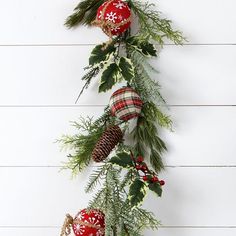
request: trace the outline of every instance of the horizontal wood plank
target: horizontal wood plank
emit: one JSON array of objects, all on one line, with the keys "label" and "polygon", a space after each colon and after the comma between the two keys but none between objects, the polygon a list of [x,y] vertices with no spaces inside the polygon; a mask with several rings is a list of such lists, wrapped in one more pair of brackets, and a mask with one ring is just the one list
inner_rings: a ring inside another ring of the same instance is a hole
[{"label": "horizontal wood plank", "polygon": [[13,236],[17,235],[26,236],[46,236],[56,236],[60,235],[60,230],[57,226],[57,228],[16,228],[12,227],[14,228],[0,228],[0,234],[6,236]]},{"label": "horizontal wood plank", "polygon": [[[82,27],[72,30],[67,30],[63,25],[67,16],[71,14],[79,0],[72,0],[50,1],[44,0],[38,2],[27,0],[17,1],[19,0],[11,0],[4,3],[0,10],[0,27],[1,29],[0,44],[75,44],[73,43],[86,44],[97,43],[108,39],[101,30],[96,28],[92,29],[87,29],[86,27]],[[163,12],[164,16],[172,20],[177,28],[184,32],[190,43],[236,43],[235,27],[233,27],[232,22],[235,22],[236,18],[234,10],[235,6],[234,0],[219,1],[211,0],[201,0],[197,1],[191,0],[180,0],[176,2],[169,0],[159,0],[161,1],[151,0],[158,5],[157,9]],[[11,15],[15,17],[9,17],[9,11]]]},{"label": "horizontal wood plank", "polygon": [[225,236],[234,236],[236,232],[236,229],[229,229],[225,228],[221,229],[201,229],[203,228],[197,229],[190,228],[185,229],[181,228],[179,229],[173,228],[175,229],[158,229],[160,230],[154,233],[152,232],[146,232],[148,233],[144,235],[147,236],[187,236],[210,236],[208,235],[220,236],[224,235]]},{"label": "horizontal wood plank", "polygon": [[[1,134],[0,138],[1,148],[0,153],[1,157],[0,162],[0,166],[56,166],[67,160],[66,156],[69,150],[60,152],[60,145],[54,141],[59,138],[64,134],[73,134],[77,132],[75,128],[71,126],[70,121],[76,121],[81,116],[92,116],[97,117],[103,113],[103,107],[53,108],[18,108],[0,108],[0,115],[1,119],[0,128]],[[234,140],[236,139],[236,128],[234,124],[236,117],[236,107],[176,107],[170,109],[169,113],[172,117],[174,124],[174,132],[171,132],[162,130],[160,134],[162,138],[166,141],[169,151],[163,155],[166,165],[177,166],[195,165],[214,166],[225,166],[236,165]]]},{"label": "horizontal wood plank", "polygon": [[[206,229],[175,229],[162,229],[162,228],[155,232],[151,231],[145,232],[144,236],[160,236],[191,236],[200,236],[198,235],[205,236],[213,235],[216,236],[223,236],[221,235],[228,236],[235,236],[236,230],[236,229]],[[13,236],[17,235],[32,236],[32,235],[37,236],[50,236],[55,235],[55,236],[59,235],[60,231],[60,228],[22,228],[24,229],[18,228],[13,228],[1,229],[0,227],[0,234],[4,235],[5,236]]]},{"label": "horizontal wood plank", "polygon": [[[84,84],[81,78],[85,73],[83,69],[87,65],[89,55],[93,47],[89,46],[79,47],[0,47],[0,61],[1,65],[0,76],[2,78],[0,89],[0,106],[37,105],[73,105],[78,95]],[[153,79],[157,80],[162,87],[161,91],[168,104],[175,105],[229,105],[236,104],[236,96],[235,92],[236,80],[236,69],[234,65],[235,61],[236,47],[224,46],[186,46],[182,47],[170,46],[166,46],[160,55],[160,59],[151,62],[160,73],[158,74],[152,74]],[[79,100],[78,105],[103,105],[108,103],[109,98],[113,91],[124,84],[119,84],[107,93],[97,94],[99,82],[99,76],[93,80],[90,87],[84,93]]]},{"label": "horizontal wood plank", "polygon": [[236,30],[233,26],[233,22],[235,22],[235,15],[232,9],[235,7],[235,0],[228,0],[224,1],[220,0],[200,0],[196,1],[192,0],[181,0],[177,1],[167,0],[151,0],[155,3],[160,7],[160,10],[164,13],[166,17],[171,19],[176,27],[182,31],[187,38],[188,43],[199,44],[234,44],[236,41]]},{"label": "horizontal wood plank", "polygon": [[[57,168],[36,168],[32,169],[28,168],[2,168],[0,172],[1,199],[0,206],[2,212],[9,212],[9,214],[0,214],[0,225],[5,227],[18,226],[60,226],[63,221],[63,216],[68,212],[73,215],[80,209],[86,207],[87,203],[91,196],[86,195],[83,190],[86,182],[88,178],[89,170],[72,181],[69,177],[69,173],[65,172],[59,173]],[[159,177],[166,180],[163,197],[158,199],[150,193],[148,197],[145,201],[145,206],[154,212],[161,221],[164,226],[185,226],[190,227],[195,226],[210,227],[217,226],[235,226],[235,221],[234,217],[235,209],[235,200],[236,194],[233,187],[236,175],[235,169],[189,168],[168,168],[166,172]]]}]

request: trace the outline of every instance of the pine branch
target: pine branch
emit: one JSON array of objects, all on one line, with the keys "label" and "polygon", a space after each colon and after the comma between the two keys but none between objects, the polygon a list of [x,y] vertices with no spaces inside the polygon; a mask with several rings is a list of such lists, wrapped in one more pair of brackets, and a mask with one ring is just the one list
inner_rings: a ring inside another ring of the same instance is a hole
[{"label": "pine branch", "polygon": [[106,164],[105,165],[98,167],[98,169],[96,170],[90,175],[88,184],[87,185],[85,189],[86,194],[87,193],[91,192],[95,189],[98,184],[101,184],[101,182],[104,178],[104,176],[105,176],[107,172],[110,167],[110,165]]},{"label": "pine branch", "polygon": [[164,142],[158,137],[158,133],[157,128],[154,121],[147,120],[145,115],[143,116],[138,118],[138,123],[132,133],[134,139],[136,143],[135,144],[134,150],[141,155],[145,156],[150,158],[150,161],[155,171],[158,172],[160,171],[165,167],[161,158],[161,154],[167,149]]},{"label": "pine branch", "polygon": [[97,192],[93,197],[93,199],[89,201],[89,203],[87,207],[88,210],[93,209],[98,209],[102,210],[103,208],[104,195],[105,195],[106,188],[103,188]]},{"label": "pine branch", "polygon": [[160,227],[160,223],[159,221],[155,219],[155,217],[153,213],[146,210],[142,208],[138,208],[134,209],[135,213],[139,219],[140,223],[139,228],[137,228],[137,231],[141,230],[143,228],[148,228],[154,230],[158,229],[159,225]]},{"label": "pine branch", "polygon": [[84,25],[91,26],[92,22],[95,20],[97,12],[97,10],[101,4],[102,4],[106,1],[104,0],[84,0],[80,2],[74,10],[74,13],[67,18],[65,24],[68,28],[71,28],[81,24]]},{"label": "pine branch", "polygon": [[146,119],[151,121],[156,122],[160,125],[159,126],[166,128],[170,130],[172,130],[172,122],[169,116],[165,114],[161,111],[159,107],[152,102],[146,102],[143,106],[142,110],[143,116],[145,116]]},{"label": "pine branch", "polygon": [[120,190],[123,191],[125,190],[123,189],[131,184],[131,183],[134,170],[133,169],[129,169],[127,173],[125,175],[123,179],[120,184]]},{"label": "pine branch", "polygon": [[173,30],[172,26],[171,25],[172,22],[169,20],[161,17],[161,13],[157,11],[154,9],[155,5],[147,2],[144,3],[140,1],[136,0],[129,0],[129,3],[136,16],[138,17],[140,29],[138,33],[144,38],[150,38],[154,40],[160,44],[161,45],[163,45],[165,39],[168,39],[172,41],[176,44],[182,44],[186,40],[185,39],[180,31]]},{"label": "pine branch", "polygon": [[89,204],[88,209],[99,209],[105,213],[106,217],[106,235],[113,235],[115,231],[116,235],[134,236],[138,235],[143,236],[141,233],[141,229],[148,228],[156,228],[159,222],[154,219],[152,214],[143,210],[139,207],[135,207],[130,204],[130,200],[124,189],[124,188],[128,183],[131,179],[127,176],[133,173],[130,169],[124,177],[120,176],[121,171],[119,167],[115,166],[108,162],[103,165],[102,167],[98,167],[97,171],[95,171],[88,185],[93,188],[91,185],[91,183],[96,185],[99,184],[98,179],[103,180],[99,182],[102,187],[95,195]]},{"label": "pine branch", "polygon": [[131,51],[131,59],[134,65],[135,69],[135,76],[131,84],[139,94],[144,102],[151,101],[155,101],[155,103],[159,103],[164,104],[166,103],[160,92],[161,87],[157,81],[152,80],[150,76],[145,67],[150,68],[153,70],[149,64],[144,56],[138,52],[134,50],[132,50],[129,46],[129,50]]},{"label": "pine branch", "polygon": [[68,155],[68,162],[64,164],[63,169],[71,169],[73,174],[77,174],[78,172],[83,170],[85,167],[89,165],[91,159],[91,155],[96,144],[99,139],[104,131],[107,123],[113,124],[114,119],[110,117],[110,112],[108,108],[105,108],[104,114],[95,121],[91,118],[87,117],[87,119],[81,117],[79,122],[73,122],[73,124],[78,130],[80,134],[72,135],[65,135],[58,141],[62,144],[64,148],[68,148],[74,151],[74,153]]},{"label": "pine branch", "polygon": [[93,78],[97,76],[100,70],[100,67],[98,66],[94,67],[92,67],[82,78],[82,80],[85,80],[85,83],[78,96],[75,102],[76,103],[77,103],[80,97],[84,91],[84,90],[88,88]]}]

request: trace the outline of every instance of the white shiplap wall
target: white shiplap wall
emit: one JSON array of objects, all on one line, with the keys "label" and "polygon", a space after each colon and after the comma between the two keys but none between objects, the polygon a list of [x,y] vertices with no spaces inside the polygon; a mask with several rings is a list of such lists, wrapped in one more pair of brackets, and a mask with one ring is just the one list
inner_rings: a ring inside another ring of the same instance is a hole
[{"label": "white shiplap wall", "polygon": [[[0,190],[0,235],[11,236],[15,235],[24,236],[58,236],[65,212],[76,213],[77,209],[85,207],[87,197],[83,190],[89,171],[71,181],[69,172],[58,172],[61,162],[66,160],[65,153],[61,153],[54,142],[62,133],[75,132],[69,125],[69,121],[74,120],[81,115],[97,115],[101,112],[110,95],[96,95],[97,82],[87,91],[75,107],[74,102],[82,84],[81,77],[90,52],[95,44],[107,39],[99,29],[87,29],[82,27],[75,30],[66,30],[63,25],[64,20],[76,4],[77,0],[40,0],[12,0],[2,1],[0,9],[0,79],[0,134]],[[147,207],[154,210],[158,217],[162,220],[163,226],[158,233],[148,232],[144,235],[177,236],[204,236],[215,235],[234,236],[236,232],[235,207],[236,192],[234,188],[236,175],[235,143],[236,135],[236,96],[235,92],[236,80],[235,60],[236,56],[235,0],[158,0],[159,9],[179,27],[190,40],[184,47],[166,45],[161,53],[158,61],[153,62],[160,72],[158,78],[163,88],[162,93],[170,105],[170,112],[175,124],[175,133],[162,132],[163,137],[168,143],[169,151],[165,156],[167,170],[162,174],[167,182],[163,197],[157,201],[150,195]]]}]

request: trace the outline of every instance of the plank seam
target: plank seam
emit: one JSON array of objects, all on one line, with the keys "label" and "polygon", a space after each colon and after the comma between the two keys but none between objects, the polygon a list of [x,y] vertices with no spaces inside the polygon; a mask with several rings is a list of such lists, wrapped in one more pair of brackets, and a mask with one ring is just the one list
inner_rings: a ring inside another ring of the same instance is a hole
[{"label": "plank seam", "polygon": [[[77,43],[68,43],[62,44],[51,43],[47,44],[0,44],[0,47],[74,47],[92,46],[96,46],[97,44],[93,43],[95,44]],[[163,45],[166,46],[236,46],[236,43],[186,43],[182,45],[176,45],[171,43],[167,43]],[[157,44],[156,44],[157,46],[159,45]]]},{"label": "plank seam", "polygon": [[[207,229],[236,229],[236,225],[232,225],[230,226],[159,226],[159,228],[174,229]],[[58,229],[62,227],[60,226],[0,226],[0,229],[11,229],[9,228],[16,229],[33,229],[36,228],[34,229],[44,228],[42,229],[54,228]]]},{"label": "plank seam", "polygon": [[[165,168],[236,168],[236,165],[166,165]],[[0,165],[0,168],[63,168],[63,166],[58,165]],[[99,166],[94,166],[92,165],[88,167],[91,168],[95,168]]]},{"label": "plank seam", "polygon": [[[104,107],[107,105],[99,104],[78,104],[80,105],[75,104],[73,105],[0,105],[0,108],[71,108],[90,107]],[[236,107],[236,104],[201,104],[182,104],[176,105],[168,104],[166,105],[161,105],[159,106],[168,107]]]}]

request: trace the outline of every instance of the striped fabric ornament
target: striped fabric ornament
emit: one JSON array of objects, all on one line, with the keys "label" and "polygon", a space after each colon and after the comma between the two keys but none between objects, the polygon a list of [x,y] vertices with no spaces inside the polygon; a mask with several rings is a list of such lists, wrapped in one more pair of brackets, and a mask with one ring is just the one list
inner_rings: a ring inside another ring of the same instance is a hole
[{"label": "striped fabric ornament", "polygon": [[142,101],[140,97],[136,92],[135,90],[129,87],[124,87],[120,89],[119,89],[113,93],[110,99],[110,107],[112,115],[115,116],[121,120],[126,121],[139,116],[141,112],[143,102]]}]

